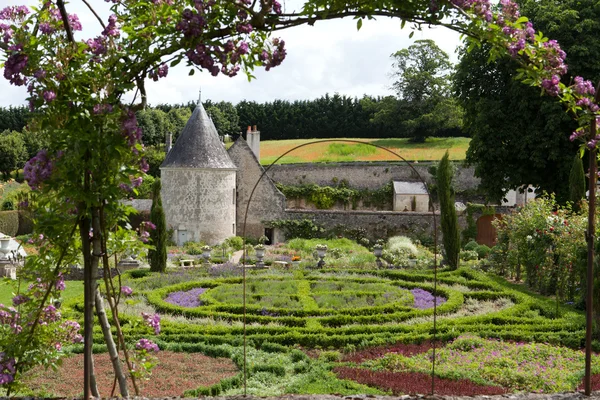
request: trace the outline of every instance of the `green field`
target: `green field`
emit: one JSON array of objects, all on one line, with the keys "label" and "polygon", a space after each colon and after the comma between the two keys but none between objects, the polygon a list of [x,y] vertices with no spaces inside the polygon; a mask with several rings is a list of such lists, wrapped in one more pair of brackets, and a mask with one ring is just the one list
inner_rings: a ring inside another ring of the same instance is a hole
[{"label": "green field", "polygon": [[[447,149],[450,154],[450,160],[464,160],[471,138],[430,138],[424,143],[412,143],[406,138],[390,138],[388,139],[337,139],[320,139],[274,140],[261,142],[261,164],[266,165],[270,164],[283,154],[295,147],[305,145],[282,158],[279,163],[335,162],[364,161],[399,161],[398,156],[383,149],[359,143],[343,142],[347,141],[358,141],[384,147],[410,161],[436,161],[442,158]],[[316,140],[321,143],[308,144]]]}]

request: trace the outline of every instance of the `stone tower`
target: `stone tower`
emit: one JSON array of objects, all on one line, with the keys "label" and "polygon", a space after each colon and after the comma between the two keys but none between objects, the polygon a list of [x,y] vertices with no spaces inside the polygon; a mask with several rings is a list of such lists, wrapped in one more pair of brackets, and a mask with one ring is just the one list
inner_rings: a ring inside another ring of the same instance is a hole
[{"label": "stone tower", "polygon": [[160,167],[162,186],[161,194],[167,225],[174,230],[174,239],[179,246],[188,241],[203,241],[212,246],[236,234],[236,168],[219,139],[217,130],[200,102]]}]

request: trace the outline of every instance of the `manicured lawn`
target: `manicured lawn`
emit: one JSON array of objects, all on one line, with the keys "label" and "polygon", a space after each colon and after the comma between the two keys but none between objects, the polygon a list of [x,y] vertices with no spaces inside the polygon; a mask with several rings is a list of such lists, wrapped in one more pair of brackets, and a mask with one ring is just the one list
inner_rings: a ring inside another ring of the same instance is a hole
[{"label": "manicured lawn", "polygon": [[[0,282],[0,303],[6,305],[12,305],[13,293],[17,293],[19,282],[17,281],[13,282],[5,280]],[[65,291],[62,293],[63,297],[63,301],[70,301],[83,296],[83,281],[67,281]],[[21,290],[26,290],[30,282],[21,281]]]},{"label": "manicured lawn", "polygon": [[[359,161],[400,161],[397,156],[383,149],[358,143],[338,142],[332,140],[321,143],[310,144],[293,151],[281,159],[278,163],[334,162]],[[440,160],[447,149],[452,160],[464,160],[470,142],[470,138],[430,138],[424,143],[411,143],[408,139],[400,138],[396,139],[346,139],[348,140],[364,142],[387,148],[410,161],[433,161]],[[270,164],[283,154],[297,146],[307,144],[312,141],[320,141],[326,139],[314,139],[312,140],[289,140],[267,141],[261,142],[261,164],[266,165]]]}]

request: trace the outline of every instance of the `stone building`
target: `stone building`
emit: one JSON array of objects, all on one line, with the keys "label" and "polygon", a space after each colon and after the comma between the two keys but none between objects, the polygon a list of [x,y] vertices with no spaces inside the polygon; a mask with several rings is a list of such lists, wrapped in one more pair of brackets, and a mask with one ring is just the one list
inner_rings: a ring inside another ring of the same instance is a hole
[{"label": "stone building", "polygon": [[425,213],[429,211],[429,195],[425,186],[422,182],[393,181],[393,188],[394,192],[393,203],[393,211],[416,212],[420,212]]},{"label": "stone building", "polygon": [[188,241],[204,241],[212,246],[236,234],[236,174],[237,168],[227,153],[220,140],[213,122],[208,116],[203,106],[199,103],[180,135],[160,167],[162,186],[161,194],[167,225],[174,230],[174,240],[180,245]]},{"label": "stone building", "polygon": [[[246,222],[246,236],[257,238],[265,234],[269,239],[269,243],[274,243],[283,240],[277,233],[264,225],[265,221],[285,218],[286,198],[277,188],[269,176],[265,174],[265,170],[260,164],[256,152],[241,136],[228,150],[229,155],[234,163],[238,168],[237,179],[237,223],[239,236],[243,236],[244,221],[246,214],[246,209],[248,208],[248,216]],[[253,191],[252,200],[248,207],[248,200]],[[259,149],[259,142],[254,146]]]}]

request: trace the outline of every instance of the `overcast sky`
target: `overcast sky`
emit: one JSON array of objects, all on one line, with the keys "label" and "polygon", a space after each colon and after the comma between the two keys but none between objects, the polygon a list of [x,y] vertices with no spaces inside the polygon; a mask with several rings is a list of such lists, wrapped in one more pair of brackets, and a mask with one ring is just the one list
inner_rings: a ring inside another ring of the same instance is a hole
[{"label": "overcast sky", "polygon": [[[221,76],[213,77],[207,72],[188,76],[189,69],[181,65],[172,69],[167,77],[156,82],[148,81],[146,85],[150,104],[187,102],[198,100],[198,91],[202,88],[202,98],[217,101],[230,101],[234,104],[242,100],[265,102],[277,99],[298,100],[313,99],[328,93],[360,97],[364,94],[377,96],[394,94],[390,89],[392,68],[390,55],[396,51],[409,46],[417,39],[432,39],[456,61],[455,49],[460,44],[459,35],[445,28],[424,29],[409,39],[410,29],[401,30],[399,20],[383,19],[365,21],[360,31],[356,31],[356,21],[351,19],[318,22],[313,26],[301,26],[275,33],[286,41],[287,57],[282,65],[267,72],[262,69],[254,70],[255,80],[248,82],[245,73],[233,78]],[[74,0],[67,6],[70,13],[78,13],[85,31],[79,33],[77,39],[85,39],[99,35],[98,23],[79,0]],[[25,104],[26,88],[12,86],[0,76],[0,106],[7,107]],[[107,4],[102,0],[92,0],[91,3],[100,8],[100,12],[108,18]],[[0,5],[23,4],[22,0],[0,0]],[[286,12],[292,11],[294,3],[288,0]],[[37,2],[27,1],[24,3],[33,4]]]}]

